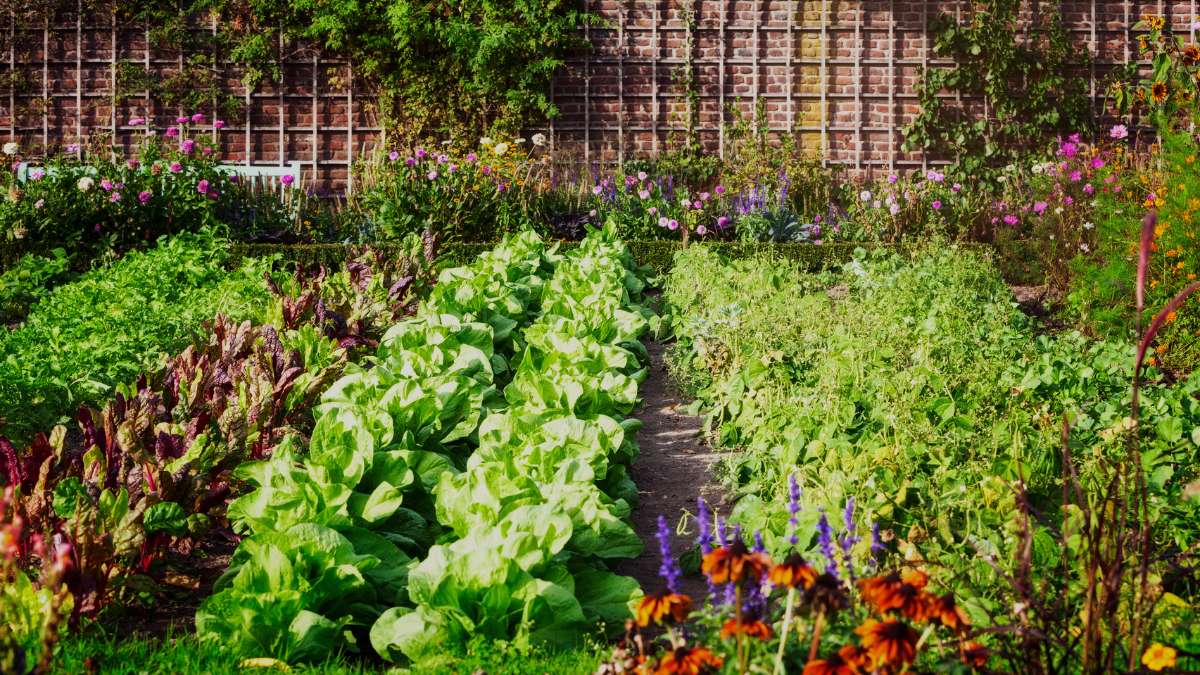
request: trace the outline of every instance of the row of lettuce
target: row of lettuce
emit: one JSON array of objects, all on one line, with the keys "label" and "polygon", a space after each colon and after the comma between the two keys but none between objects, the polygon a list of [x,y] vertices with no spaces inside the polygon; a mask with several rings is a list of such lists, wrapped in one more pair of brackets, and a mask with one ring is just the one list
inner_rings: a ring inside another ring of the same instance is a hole
[{"label": "row of lettuce", "polygon": [[636,420],[626,419],[636,402],[645,351],[638,342],[651,314],[638,304],[643,285],[624,246],[607,234],[595,233],[564,257],[529,233],[512,238],[467,266],[444,271],[416,316],[390,327],[374,355],[330,386],[318,405],[311,441],[285,440],[267,460],[245,464],[237,474],[256,487],[230,505],[229,519],[244,535],[230,567],[197,614],[197,632],[242,656],[268,656],[291,661],[318,660],[338,651],[376,652],[386,660],[427,663],[475,636],[522,644],[572,644],[597,621],[619,629],[639,591],[636,582],[608,571],[609,560],[638,555],[642,545],[625,520],[637,494],[625,470],[635,453]]},{"label": "row of lettuce", "polygon": [[[1065,475],[1095,503],[1103,503],[1112,467],[1122,460],[1133,424],[1130,416],[1135,345],[1090,340],[1077,333],[1042,334],[1017,308],[990,261],[975,252],[934,246],[913,255],[865,254],[839,271],[810,275],[770,256],[731,263],[697,246],[679,254],[663,295],[678,342],[669,359],[675,377],[701,401],[717,443],[741,450],[725,458],[720,470],[737,502],[729,519],[748,531],[762,532],[768,552],[782,556],[789,548],[788,478],[797,478],[799,547],[829,557],[840,543],[855,560],[876,560],[888,550],[929,575],[932,584],[955,592],[985,646],[1007,658],[1005,669],[1018,666],[1029,626],[1044,627],[1015,581],[1032,574],[1032,588],[1051,588],[1066,608],[1082,608],[1087,576],[1062,562],[1084,557],[1080,507],[1063,495]],[[1136,427],[1155,537],[1150,573],[1158,604],[1149,636],[1194,652],[1200,641],[1191,621],[1200,598],[1177,562],[1200,541],[1200,503],[1194,498],[1200,452],[1200,372],[1178,381],[1150,365],[1141,392],[1141,422]],[[874,536],[830,542],[829,528],[818,515],[844,512],[846,517],[879,524]],[[1064,630],[1079,631],[1084,613],[1066,609]],[[1064,447],[1064,418],[1070,430]]]},{"label": "row of lettuce", "polygon": [[163,563],[173,552],[184,553],[223,522],[225,501],[240,487],[232,471],[245,460],[264,457],[282,438],[311,431],[311,410],[320,394],[396,320],[415,309],[414,295],[427,283],[428,260],[420,241],[412,241],[412,255],[386,259],[366,250],[339,270],[272,271],[272,260],[253,260],[233,270],[224,268],[226,244],[209,233],[180,235],[60,287],[35,306],[26,323],[0,336],[5,377],[5,424],[0,433],[0,477],[5,493],[0,514],[0,576],[10,590],[0,603],[0,660],[17,672],[47,658],[56,625],[96,617],[113,604],[133,604],[167,573]]}]

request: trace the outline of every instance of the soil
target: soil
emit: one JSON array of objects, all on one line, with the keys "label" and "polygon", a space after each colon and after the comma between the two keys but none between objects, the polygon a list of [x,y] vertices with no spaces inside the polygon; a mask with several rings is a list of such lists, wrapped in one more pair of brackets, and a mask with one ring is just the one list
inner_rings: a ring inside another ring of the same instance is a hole
[{"label": "soil", "polygon": [[[723,512],[722,491],[712,475],[712,467],[721,457],[705,443],[701,418],[685,412],[687,402],[671,384],[664,362],[665,344],[655,341],[646,344],[651,359],[650,372],[641,389],[642,403],[634,415],[644,423],[638,437],[641,452],[631,467],[631,477],[638,487],[639,502],[631,514],[632,525],[645,545],[642,556],[619,564],[616,572],[634,577],[648,592],[662,588],[664,582],[658,575],[661,562],[656,534],[658,515],[664,515],[672,532],[673,552],[677,557],[692,547],[695,535],[694,520],[689,520],[689,530],[683,535],[675,535],[676,527],[684,513],[695,514],[697,497],[702,495],[717,512]],[[708,589],[700,574],[683,577],[681,591],[695,598],[702,598]]]},{"label": "soil", "polygon": [[1039,334],[1047,334],[1057,332],[1065,326],[1062,321],[1056,318],[1055,313],[1054,299],[1050,295],[1048,285],[1038,286],[1009,286],[1020,310],[1035,321],[1035,331]]},{"label": "soil", "polygon": [[229,567],[231,556],[237,545],[236,537],[227,530],[216,528],[189,548],[175,547],[167,552],[154,576],[159,582],[153,601],[145,606],[129,606],[116,621],[118,632],[161,637],[171,634],[175,635],[193,632],[195,614],[201,602],[212,594],[215,582]]}]

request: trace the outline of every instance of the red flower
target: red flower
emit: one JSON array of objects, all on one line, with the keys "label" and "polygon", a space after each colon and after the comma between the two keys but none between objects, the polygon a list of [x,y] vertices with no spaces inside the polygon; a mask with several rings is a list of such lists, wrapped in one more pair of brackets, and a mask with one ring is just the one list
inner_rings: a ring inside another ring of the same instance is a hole
[{"label": "red flower", "polygon": [[924,592],[928,577],[922,572],[910,569],[902,574],[894,573],[885,576],[866,579],[859,582],[860,589],[865,600],[881,614],[891,611],[898,611],[906,617],[917,621],[924,620],[927,614],[929,597]]},{"label": "red flower", "polygon": [[794,588],[799,587],[806,589],[812,586],[817,577],[817,572],[804,558],[797,553],[793,553],[782,563],[774,566],[769,572],[768,579],[774,585],[780,587]]},{"label": "red flower", "polygon": [[730,619],[725,622],[720,633],[722,638],[727,638],[741,633],[764,641],[770,639],[772,632],[771,628],[765,623],[759,619],[743,617],[741,621],[737,619]]}]

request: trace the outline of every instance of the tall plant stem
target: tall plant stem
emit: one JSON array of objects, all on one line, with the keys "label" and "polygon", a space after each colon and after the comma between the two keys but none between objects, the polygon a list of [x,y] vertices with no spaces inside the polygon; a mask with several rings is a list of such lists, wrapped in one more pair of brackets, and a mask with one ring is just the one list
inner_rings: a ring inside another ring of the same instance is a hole
[{"label": "tall plant stem", "polygon": [[735,586],[735,618],[738,626],[737,637],[737,653],[739,672],[744,675],[747,671],[744,634],[742,630],[742,589],[740,583]]},{"label": "tall plant stem", "polygon": [[775,675],[780,675],[784,673],[783,664],[783,659],[787,642],[790,634],[791,624],[793,618],[796,589],[793,587],[788,590],[786,601],[786,605],[785,614],[781,631],[780,642],[777,652],[774,669]]},{"label": "tall plant stem", "polygon": [[812,641],[809,652],[808,659],[810,662],[816,659],[823,627],[824,610],[821,610],[815,619],[813,631]]}]

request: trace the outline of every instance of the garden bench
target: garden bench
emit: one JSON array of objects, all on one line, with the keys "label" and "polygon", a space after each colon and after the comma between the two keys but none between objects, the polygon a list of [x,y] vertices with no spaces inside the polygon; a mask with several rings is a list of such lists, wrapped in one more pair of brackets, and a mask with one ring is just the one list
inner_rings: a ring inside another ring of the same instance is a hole
[{"label": "garden bench", "polygon": [[[218,164],[217,169],[223,173],[256,180],[280,179],[284,176],[291,176],[297,185],[301,177],[301,162],[294,161],[287,164],[279,165]],[[29,178],[31,172],[39,167],[26,162],[20,162],[16,169],[16,177],[19,182],[26,182]],[[44,169],[48,174],[54,171],[53,167],[48,167]],[[89,173],[95,173],[95,168],[88,166]]]}]

